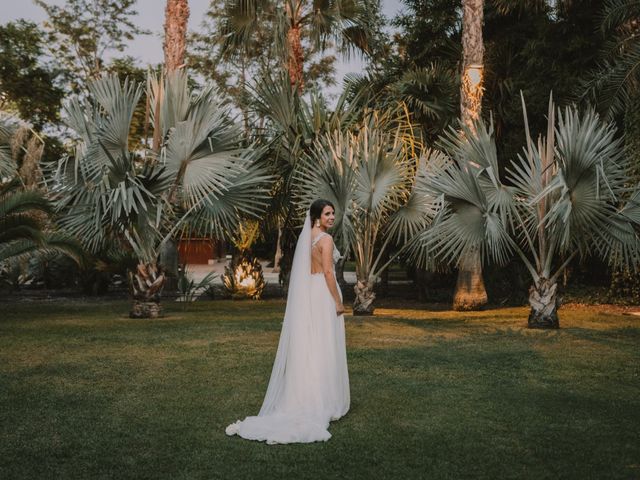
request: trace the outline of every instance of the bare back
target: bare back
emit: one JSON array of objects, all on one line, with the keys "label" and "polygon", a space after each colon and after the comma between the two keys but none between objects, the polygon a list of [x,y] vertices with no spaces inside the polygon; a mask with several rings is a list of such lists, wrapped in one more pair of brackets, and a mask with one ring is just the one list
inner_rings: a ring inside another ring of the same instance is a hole
[{"label": "bare back", "polygon": [[[311,258],[311,273],[316,274],[325,273],[326,253],[324,256],[325,250],[332,252],[332,248],[333,246],[331,236],[328,234],[322,232],[312,239]],[[325,258],[323,263],[323,257]]]}]

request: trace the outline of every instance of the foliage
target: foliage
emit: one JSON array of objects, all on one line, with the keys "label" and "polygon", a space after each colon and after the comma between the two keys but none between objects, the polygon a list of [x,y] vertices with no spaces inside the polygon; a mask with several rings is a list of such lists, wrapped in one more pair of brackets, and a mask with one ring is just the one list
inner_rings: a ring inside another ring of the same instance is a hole
[{"label": "foliage", "polygon": [[438,64],[432,64],[427,67],[415,67],[407,69],[394,66],[379,73],[372,72],[367,75],[348,75],[345,80],[347,92],[355,98],[358,93],[362,92],[358,101],[364,108],[373,105],[380,109],[384,110],[396,108],[400,104],[405,105],[411,116],[412,123],[427,141],[431,140],[456,118],[459,106],[454,102],[457,97],[458,86],[455,80],[456,76],[453,71]]},{"label": "foliage", "polygon": [[[288,72],[293,83],[306,83],[309,79],[303,76],[304,64],[310,60],[309,55],[322,51],[332,45],[340,52],[347,53],[356,51],[367,52],[369,48],[369,16],[377,12],[378,3],[365,0],[347,0],[339,2],[312,2],[305,0],[287,0],[284,4],[271,0],[256,0],[242,1],[230,0],[224,4],[224,8],[220,12],[224,42],[221,50],[225,53],[237,53],[241,55],[254,49],[257,42],[264,40],[271,58],[279,59],[284,67],[288,61]],[[333,60],[323,65],[322,70],[326,70]],[[308,70],[312,72],[318,69],[311,66]],[[321,59],[318,66],[324,63]]]},{"label": "foliage", "polygon": [[255,241],[261,236],[260,223],[255,220],[250,220],[238,225],[238,229],[235,235],[230,239],[233,244],[240,252],[244,252],[250,250]]},{"label": "foliage", "polygon": [[[66,254],[78,262],[82,261],[83,253],[79,245],[62,232],[56,230],[48,217],[53,213],[53,208],[43,192],[34,185],[26,182],[27,178],[20,174],[25,171],[18,162],[25,150],[20,133],[26,127],[15,119],[0,112],[0,263],[9,261],[14,262],[37,255],[45,256],[60,253]],[[34,159],[37,165],[38,158]]]},{"label": "foliage", "polygon": [[[483,96],[483,110],[486,120],[489,116],[493,119],[497,145],[502,158],[509,159],[518,156],[523,140],[524,123],[521,111],[520,91],[524,94],[531,117],[529,126],[534,137],[546,131],[545,116],[547,112],[548,95],[551,90],[559,106],[572,105],[576,100],[576,86],[580,84],[587,71],[596,65],[598,51],[603,41],[593,33],[597,27],[597,17],[602,2],[598,0],[580,0],[553,2],[539,0],[512,2],[497,2],[493,0],[487,2],[483,32],[485,44],[485,92]],[[512,8],[500,9],[501,5],[511,4]]]},{"label": "foliage", "polygon": [[152,107],[151,116],[159,146],[158,151],[147,151],[143,157],[128,149],[132,118],[142,92],[140,86],[128,79],[122,83],[113,75],[89,84],[90,99],[73,98],[65,107],[67,125],[78,137],[75,156],[62,159],[52,180],[61,224],[84,243],[90,251],[98,253],[118,243],[125,249],[132,249],[140,260],[146,263],[153,262],[163,241],[184,231],[195,231],[203,235],[216,235],[222,238],[235,227],[242,216],[255,216],[266,202],[269,177],[254,161],[260,152],[252,148],[239,148],[239,130],[229,117],[228,109],[218,98],[215,90],[209,86],[197,95],[189,91],[186,74],[178,71],[164,79],[150,79],[148,93]]},{"label": "foliage", "polygon": [[386,112],[370,112],[354,131],[340,130],[327,134],[314,144],[314,149],[297,176],[298,202],[301,206],[309,205],[314,198],[324,198],[332,202],[336,210],[336,219],[333,230],[336,241],[353,252],[356,266],[357,285],[354,312],[363,313],[373,313],[373,285],[395,257],[389,253],[396,245],[405,243],[428,224],[432,210],[427,197],[415,182],[416,172],[419,168],[414,159],[419,152],[410,124],[401,111],[391,111]]},{"label": "foliage", "polygon": [[639,95],[640,75],[640,24],[638,20],[640,13],[640,3],[636,0],[605,0],[600,20],[600,31],[606,40],[600,54],[598,67],[593,69],[584,85],[584,95],[597,105],[601,111],[612,117],[625,111],[634,96]]},{"label": "foliage", "polygon": [[47,35],[46,43],[50,54],[64,70],[72,91],[76,93],[86,92],[88,83],[105,71],[105,57],[114,52],[123,52],[128,44],[138,35],[150,33],[139,28],[134,19],[137,14],[135,8],[136,0],[66,0],[62,6],[52,5],[44,0],[33,1],[44,10],[48,18],[45,24]]},{"label": "foliage", "polygon": [[411,249],[416,260],[423,264],[438,262],[455,264],[472,249],[479,251],[484,262],[505,263],[513,253],[517,254],[528,270],[533,282],[531,296],[547,289],[555,313],[555,291],[558,277],[571,260],[578,255],[594,254],[614,264],[636,266],[640,259],[640,240],[634,228],[640,224],[640,189],[629,189],[627,182],[628,159],[624,155],[614,126],[603,123],[592,110],[582,115],[574,108],[557,111],[557,125],[555,107],[550,100],[547,135],[534,144],[527,124],[527,144],[522,157],[508,168],[510,183],[503,183],[498,174],[497,150],[492,128],[478,123],[476,133],[465,127],[462,134],[452,131],[441,142],[444,153],[432,151],[424,186],[440,201],[440,208],[431,228],[424,231],[416,238]]},{"label": "foliage", "polygon": [[255,140],[265,147],[263,159],[273,172],[278,174],[272,186],[272,202],[263,219],[263,225],[267,228],[277,228],[281,233],[280,241],[284,255],[280,263],[280,282],[285,285],[288,281],[289,263],[292,258],[295,241],[293,231],[301,222],[304,217],[303,212],[309,205],[297,210],[293,197],[296,183],[295,175],[303,163],[303,157],[311,153],[314,143],[327,133],[348,128],[356,123],[362,115],[361,110],[356,104],[347,101],[347,93],[342,94],[332,110],[328,107],[324,98],[318,92],[312,92],[307,96],[298,95],[286,71],[276,76],[265,75],[258,78],[249,90],[253,121],[261,127],[255,129]]},{"label": "foliage", "polygon": [[36,24],[22,20],[0,25],[0,109],[5,110],[14,109],[20,117],[31,122],[36,130],[41,130],[45,124],[54,123],[58,121],[63,92],[58,84],[59,73],[52,66],[43,61],[44,47],[44,34]]},{"label": "foliage", "polygon": [[[484,118],[493,120],[496,142],[502,158],[513,158],[518,154],[523,138],[524,125],[521,114],[519,92],[524,92],[532,118],[530,126],[534,135],[544,132],[548,95],[551,90],[560,106],[568,105],[576,100],[576,87],[584,77],[585,73],[596,65],[597,53],[603,42],[594,32],[598,24],[598,16],[602,3],[598,0],[578,0],[553,2],[542,0],[485,0],[483,39],[485,45],[483,111]],[[461,59],[461,2],[446,0],[403,0],[406,10],[391,21],[400,30],[395,40],[398,55],[392,55],[382,69],[383,74],[392,74],[397,79],[415,69],[425,69],[434,64],[449,72],[453,81],[458,81]],[[455,107],[460,99],[455,91],[451,96],[441,95],[436,91],[438,100],[448,99]],[[419,112],[409,105],[411,114],[420,122],[436,127],[433,122],[420,119]],[[425,133],[429,145],[442,130]],[[441,124],[443,128],[452,123],[450,118]],[[502,174],[505,165],[500,164]]]},{"label": "foliage", "polygon": [[395,39],[398,46],[400,61],[405,64],[411,63],[417,67],[427,67],[433,63],[437,63],[454,70],[461,57],[461,0],[402,0],[405,8],[391,23],[402,32]]},{"label": "foliage", "polygon": [[190,276],[185,265],[185,268],[180,270],[179,273],[177,285],[180,296],[179,298],[183,306],[183,310],[187,310],[189,304],[195,300],[199,296],[208,291],[212,288],[214,279],[218,275],[214,272],[210,272],[206,275],[197,283]]},{"label": "foliage", "polygon": [[222,278],[224,287],[228,294],[234,299],[243,299],[247,298],[257,300],[261,298],[265,285],[264,277],[262,267],[257,257],[247,251],[235,256],[225,268]]},{"label": "foliage", "polygon": [[[204,78],[215,82],[221,92],[232,98],[235,105],[240,108],[246,117],[249,107],[246,89],[251,81],[266,71],[276,76],[282,68],[282,60],[274,48],[274,17],[265,15],[257,18],[250,36],[240,45],[229,44],[225,34],[227,18],[234,3],[224,0],[211,1],[200,30],[190,35],[188,62],[190,69],[201,74]],[[307,46],[304,53],[308,63],[305,67],[305,77],[308,83],[316,87],[333,84],[335,56],[319,52],[314,52]]]},{"label": "foliage", "polygon": [[396,107],[400,102],[405,104],[416,130],[416,134],[420,133],[425,142],[430,142],[457,117],[459,96],[457,66],[460,57],[459,34],[460,30],[459,5],[452,6],[450,1],[434,0],[404,0],[405,10],[390,22],[399,30],[392,42],[380,37],[386,18],[375,18],[371,29],[374,33],[370,41],[370,61],[364,74],[349,74],[345,80],[345,89],[353,95],[359,94],[358,104],[362,107],[384,110]]}]

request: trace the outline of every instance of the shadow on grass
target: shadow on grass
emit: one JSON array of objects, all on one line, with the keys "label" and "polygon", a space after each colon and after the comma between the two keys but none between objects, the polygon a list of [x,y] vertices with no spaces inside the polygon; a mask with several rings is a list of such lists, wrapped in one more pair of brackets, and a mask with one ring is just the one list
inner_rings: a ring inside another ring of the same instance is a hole
[{"label": "shadow on grass", "polygon": [[20,305],[0,322],[0,432],[0,478],[178,478],[348,478],[352,479],[441,478],[638,478],[640,407],[638,327],[623,316],[604,319],[585,310],[569,315],[568,328],[551,332],[530,331],[518,325],[520,309],[507,309],[474,315],[416,310],[381,312],[385,316],[347,321],[348,355],[353,406],[347,416],[331,425],[332,440],[322,444],[269,446],[224,436],[224,428],[239,417],[257,413],[267,386],[285,303],[274,301],[257,303],[219,302],[197,304],[187,312],[170,311],[168,317],[159,321],[128,320],[113,315],[127,310],[129,305]]}]

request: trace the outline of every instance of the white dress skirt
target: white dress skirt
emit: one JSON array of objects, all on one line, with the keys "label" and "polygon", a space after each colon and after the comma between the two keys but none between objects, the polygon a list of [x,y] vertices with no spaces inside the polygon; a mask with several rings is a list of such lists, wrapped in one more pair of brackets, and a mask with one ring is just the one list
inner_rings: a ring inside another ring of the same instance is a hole
[{"label": "white dress skirt", "polygon": [[[328,430],[330,421],[339,419],[348,412],[350,404],[350,395],[346,353],[344,316],[336,314],[336,304],[329,290],[323,274],[309,274],[310,289],[309,306],[304,315],[297,314],[295,321],[288,321],[286,313],[277,354],[267,394],[260,413],[229,425],[226,430],[227,435],[236,435],[249,440],[265,441],[269,444],[304,443],[328,440],[331,436]],[[292,301],[290,292],[287,309]]]}]

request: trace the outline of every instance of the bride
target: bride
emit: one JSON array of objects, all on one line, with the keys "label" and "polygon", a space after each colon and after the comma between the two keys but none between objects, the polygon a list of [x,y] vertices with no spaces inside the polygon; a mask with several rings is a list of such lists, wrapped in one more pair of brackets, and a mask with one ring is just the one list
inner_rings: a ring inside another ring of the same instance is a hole
[{"label": "bride", "polygon": [[266,394],[259,414],[231,424],[226,429],[227,435],[238,435],[246,439],[265,441],[269,444],[302,443],[328,440],[331,436],[327,429],[331,420],[336,420],[345,415],[349,409],[350,397],[346,355],[342,294],[336,282],[334,266],[340,255],[327,231],[334,224],[335,214],[333,205],[328,200],[316,200],[311,205],[296,247],[291,272],[286,309],[276,356]]}]

